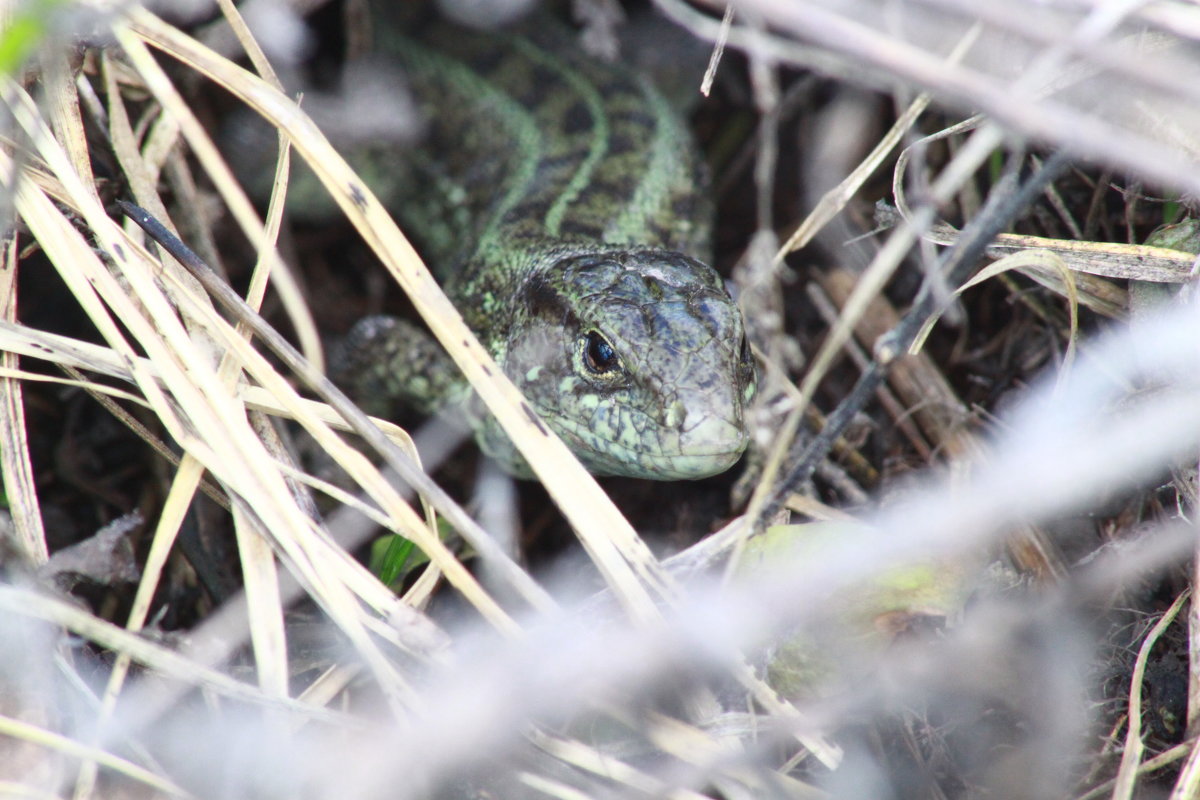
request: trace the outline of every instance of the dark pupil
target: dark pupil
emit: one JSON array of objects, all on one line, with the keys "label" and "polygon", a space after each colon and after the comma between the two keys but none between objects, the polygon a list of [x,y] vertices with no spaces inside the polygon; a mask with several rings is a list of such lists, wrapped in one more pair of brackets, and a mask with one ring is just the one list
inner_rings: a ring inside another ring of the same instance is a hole
[{"label": "dark pupil", "polygon": [[611,370],[616,366],[617,360],[616,353],[608,342],[598,333],[593,331],[587,334],[585,349],[585,359],[587,367],[593,372],[602,374]]}]

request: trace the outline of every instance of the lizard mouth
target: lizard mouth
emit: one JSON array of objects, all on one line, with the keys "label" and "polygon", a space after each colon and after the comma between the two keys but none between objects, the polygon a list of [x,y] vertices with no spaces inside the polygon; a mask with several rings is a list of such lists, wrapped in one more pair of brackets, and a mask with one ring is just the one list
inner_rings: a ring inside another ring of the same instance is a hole
[{"label": "lizard mouth", "polygon": [[642,430],[635,436],[616,436],[581,425],[575,420],[560,418],[547,420],[593,474],[633,477],[658,480],[700,479],[722,473],[738,461],[748,444],[749,436],[744,426],[718,417],[708,417],[686,431],[656,426]]}]

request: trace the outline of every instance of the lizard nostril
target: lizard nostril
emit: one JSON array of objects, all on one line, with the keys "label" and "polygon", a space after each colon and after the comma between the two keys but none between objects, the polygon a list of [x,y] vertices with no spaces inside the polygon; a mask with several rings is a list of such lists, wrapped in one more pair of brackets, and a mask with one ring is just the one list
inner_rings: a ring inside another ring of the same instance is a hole
[{"label": "lizard nostril", "polygon": [[662,417],[662,424],[668,428],[675,428],[680,427],[686,418],[687,414],[687,409],[684,403],[678,399],[673,402],[664,405]]}]

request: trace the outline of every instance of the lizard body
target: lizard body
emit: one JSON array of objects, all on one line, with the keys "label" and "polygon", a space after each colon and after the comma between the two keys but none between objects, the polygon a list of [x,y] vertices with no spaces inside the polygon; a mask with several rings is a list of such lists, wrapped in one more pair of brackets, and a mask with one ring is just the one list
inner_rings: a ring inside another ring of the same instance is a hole
[{"label": "lizard body", "polygon": [[[434,22],[411,37],[385,19],[377,20],[377,49],[398,62],[429,125],[422,143],[400,158],[374,156],[372,170],[386,169],[397,196],[384,199],[412,232],[470,327],[539,414],[592,472],[658,479],[698,478],[724,471],[739,458],[748,441],[742,411],[754,393],[755,379],[740,312],[717,274],[701,260],[708,248],[710,214],[702,165],[683,123],[648,81],[619,65],[602,63],[583,54],[568,32],[537,16],[507,30],[483,33]],[[343,371],[359,399],[395,398],[426,411],[462,403],[483,449],[518,475],[528,470],[502,429],[477,403],[436,345],[414,325],[388,317],[369,317],[353,330]]]}]

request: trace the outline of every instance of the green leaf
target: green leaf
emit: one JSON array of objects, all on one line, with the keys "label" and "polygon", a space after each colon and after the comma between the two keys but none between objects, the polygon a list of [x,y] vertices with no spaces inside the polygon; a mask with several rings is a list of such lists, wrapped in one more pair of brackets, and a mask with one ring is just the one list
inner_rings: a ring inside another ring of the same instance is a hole
[{"label": "green leaf", "polygon": [[372,545],[369,569],[387,586],[396,586],[415,564],[409,564],[416,549],[413,542],[397,534],[390,534],[376,539]]},{"label": "green leaf", "polygon": [[31,56],[51,32],[56,12],[69,5],[69,0],[30,0],[21,7],[13,11],[8,24],[0,34],[0,73],[12,77],[18,77],[20,71]]}]

